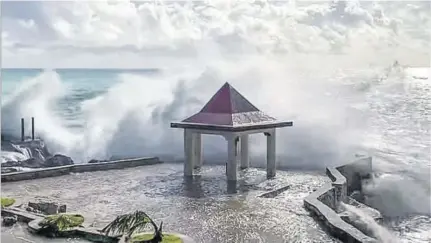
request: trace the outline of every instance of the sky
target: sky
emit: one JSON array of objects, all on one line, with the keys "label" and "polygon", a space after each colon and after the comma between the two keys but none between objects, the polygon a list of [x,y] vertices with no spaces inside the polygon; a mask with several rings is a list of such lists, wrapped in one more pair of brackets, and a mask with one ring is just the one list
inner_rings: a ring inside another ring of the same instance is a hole
[{"label": "sky", "polygon": [[262,1],[197,1],[193,3],[187,1],[172,2],[156,1],[134,1],[56,1],[32,1],[28,2],[1,1],[2,53],[2,67],[25,68],[155,68],[172,63],[204,63],[215,59],[232,58],[244,59],[248,56],[261,56],[269,58],[284,58],[320,62],[324,58],[346,60],[356,63],[391,62],[398,60],[404,64],[414,66],[429,66],[430,60],[431,12],[430,1],[415,2],[411,1],[393,1],[389,2],[355,1],[340,2],[322,1],[313,2],[301,1],[281,1],[277,3]]}]

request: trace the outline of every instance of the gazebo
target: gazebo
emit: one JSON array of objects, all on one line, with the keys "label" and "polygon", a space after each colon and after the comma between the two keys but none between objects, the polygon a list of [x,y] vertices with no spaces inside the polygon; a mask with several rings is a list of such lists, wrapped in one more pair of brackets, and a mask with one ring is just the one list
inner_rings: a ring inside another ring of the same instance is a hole
[{"label": "gazebo", "polygon": [[237,181],[237,163],[240,159],[240,168],[244,169],[249,167],[248,134],[263,133],[267,138],[267,178],[271,178],[275,176],[276,172],[276,128],[286,127],[294,125],[292,121],[278,121],[274,118],[264,113],[257,108],[228,83],[226,82],[199,112],[180,122],[171,122],[171,128],[184,128],[184,150],[185,154],[184,167],[184,176],[193,176],[194,168],[202,167],[202,134],[222,135],[227,141],[228,156],[227,169],[227,177],[228,181]]}]

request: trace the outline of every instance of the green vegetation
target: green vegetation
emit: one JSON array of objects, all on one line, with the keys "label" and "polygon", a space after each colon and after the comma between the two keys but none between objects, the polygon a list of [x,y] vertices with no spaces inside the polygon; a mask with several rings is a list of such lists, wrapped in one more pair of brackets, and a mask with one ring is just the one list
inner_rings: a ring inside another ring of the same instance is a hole
[{"label": "green vegetation", "polygon": [[8,207],[14,204],[16,200],[12,198],[2,197],[1,198],[1,205],[2,209],[4,207]]},{"label": "green vegetation", "polygon": [[[140,233],[142,234],[137,234],[132,236],[132,238],[131,243],[137,242],[146,241],[153,239],[154,235],[146,233]],[[178,236],[167,234],[163,234],[162,240],[161,243],[183,243],[183,241]]]},{"label": "green vegetation", "polygon": [[84,221],[84,217],[82,215],[76,214],[56,214],[54,215],[50,215],[45,217],[39,224],[42,228],[46,228],[50,229],[54,231],[62,231],[75,227],[81,226]]},{"label": "green vegetation", "polygon": [[153,226],[155,231],[154,235],[149,234],[148,242],[164,242],[164,237],[162,233],[162,222],[158,228],[154,221],[144,212],[140,211],[136,211],[133,213],[118,216],[117,218],[105,227],[102,231],[106,234],[121,234],[127,236],[128,239],[132,238],[131,236],[140,231],[145,230],[145,227],[149,224]]}]

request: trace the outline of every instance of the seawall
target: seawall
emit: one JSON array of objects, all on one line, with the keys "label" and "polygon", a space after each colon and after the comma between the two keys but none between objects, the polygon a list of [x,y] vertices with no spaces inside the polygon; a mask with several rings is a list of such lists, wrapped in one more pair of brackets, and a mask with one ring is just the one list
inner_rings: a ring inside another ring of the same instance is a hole
[{"label": "seawall", "polygon": [[8,182],[43,178],[59,176],[66,175],[72,173],[77,173],[99,171],[107,170],[122,169],[140,166],[151,165],[155,164],[162,163],[158,157],[147,157],[145,158],[141,158],[121,160],[112,161],[104,162],[83,164],[79,164],[63,166],[48,168],[35,169],[30,171],[16,172],[4,174],[1,175],[1,183]]},{"label": "seawall", "polygon": [[357,190],[358,184],[360,185],[360,178],[365,177],[372,172],[371,159],[367,157],[356,160],[351,163],[335,168],[327,168],[326,173],[332,182],[324,185],[324,186],[312,193],[304,199],[304,207],[315,217],[320,221],[321,221],[330,234],[344,242],[353,243],[374,243],[378,240],[368,236],[352,225],[346,222],[340,217],[339,213],[341,213],[341,203],[348,201],[348,192],[351,191]]}]

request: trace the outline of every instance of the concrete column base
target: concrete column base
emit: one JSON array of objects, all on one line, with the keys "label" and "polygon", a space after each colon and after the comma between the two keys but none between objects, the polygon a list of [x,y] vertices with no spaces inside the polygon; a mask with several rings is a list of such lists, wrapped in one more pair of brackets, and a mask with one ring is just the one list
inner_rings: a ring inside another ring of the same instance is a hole
[{"label": "concrete column base", "polygon": [[184,161],[184,176],[193,176],[194,158],[195,158],[194,153],[194,143],[193,134],[190,130],[186,129],[184,129],[184,152],[185,156]]},{"label": "concrete column base", "polygon": [[239,156],[237,147],[238,145],[239,140],[237,136],[231,135],[233,136],[229,136],[226,138],[228,143],[227,147],[228,149],[228,153],[227,174],[227,180],[230,181],[237,181],[237,166],[238,158]]},{"label": "concrete column base", "polygon": [[275,129],[273,129],[269,132],[265,133],[265,135],[267,138],[267,178],[271,178],[275,177],[276,173],[276,134]]}]

